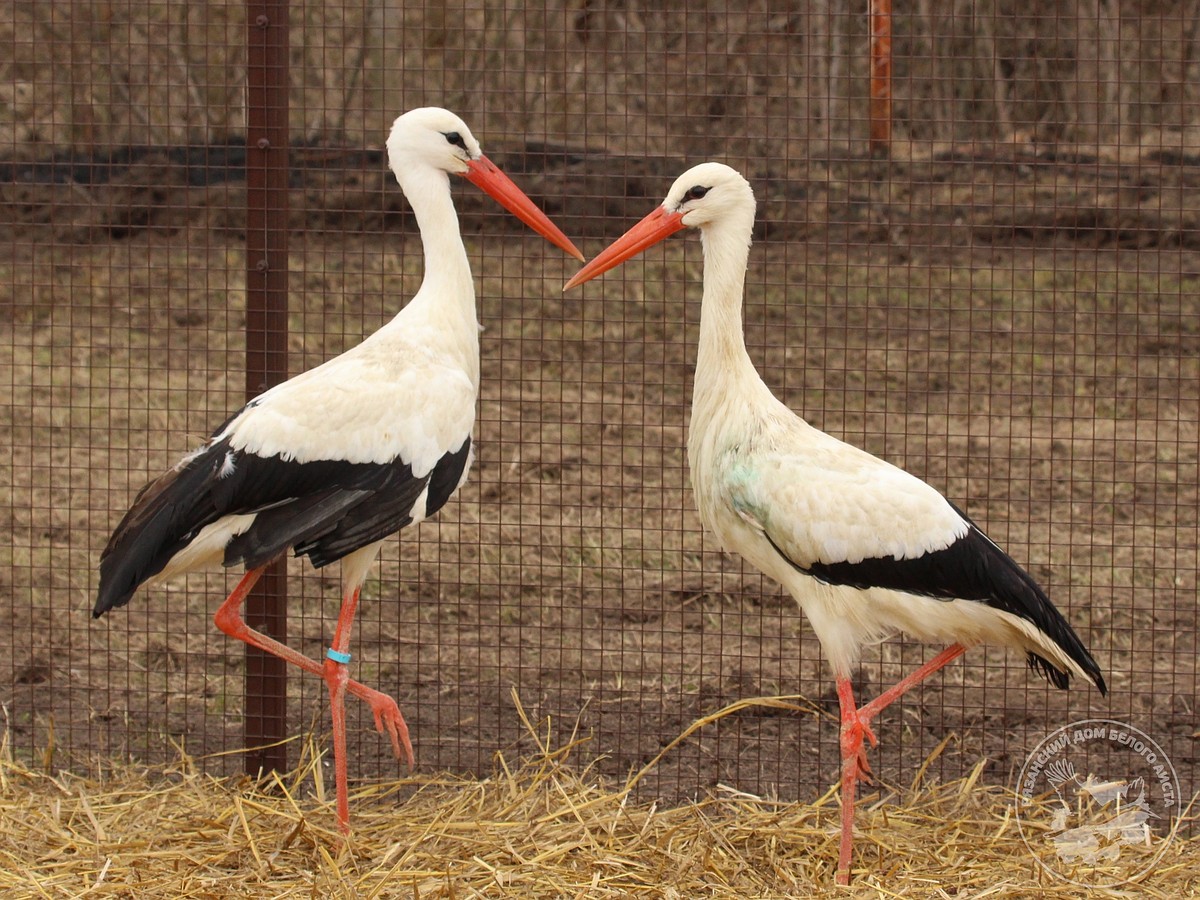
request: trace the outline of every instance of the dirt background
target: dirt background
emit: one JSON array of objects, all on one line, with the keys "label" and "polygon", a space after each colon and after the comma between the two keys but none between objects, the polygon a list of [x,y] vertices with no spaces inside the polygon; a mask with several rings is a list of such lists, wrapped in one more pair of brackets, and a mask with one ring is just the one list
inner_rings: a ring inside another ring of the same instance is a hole
[{"label": "dirt background", "polygon": [[[1091,715],[1134,723],[1162,745],[1191,797],[1197,776],[1197,423],[1200,418],[1200,158],[1156,145],[1120,159],[1095,149],[1024,143],[915,148],[901,161],[815,161],[804,180],[757,174],[760,217],[747,285],[747,337],[753,359],[777,393],[815,424],[925,477],[965,509],[1043,583],[1098,659],[1112,692],[1053,691],[1002,651],[978,649],[882,716],[873,765],[885,784],[906,786],[934,753],[929,776],[955,778],[986,757],[985,779],[1010,786],[1030,750],[1052,728]],[[469,185],[454,188],[479,288],[483,362],[477,462],[468,485],[434,520],[388,544],[365,593],[354,641],[357,677],[396,696],[411,726],[420,769],[489,775],[496,750],[533,749],[513,694],[552,743],[587,737],[575,758],[616,779],[646,764],[698,717],[752,696],[799,695],[796,711],[751,707],[702,729],[671,751],[640,784],[641,796],[676,804],[720,784],[758,795],[813,799],[837,777],[836,702],[816,644],[791,600],[702,535],[692,505],[684,452],[699,303],[699,241],[679,238],[570,296],[559,291],[575,265],[510,222]],[[216,632],[209,617],[234,580],[217,573],[140,594],[128,609],[91,621],[97,552],[141,483],[193,446],[243,400],[245,254],[237,144],[10,165],[0,178],[2,373],[12,397],[2,421],[11,455],[0,462],[0,703],[4,747],[26,760],[95,772],[114,759],[160,764],[186,750],[217,775],[240,770],[243,653]],[[403,200],[375,152],[298,148],[292,175],[291,371],[300,371],[356,343],[392,315],[420,282],[421,252]],[[503,143],[488,151],[591,255],[659,200],[684,161]],[[319,573],[291,563],[289,644],[318,656],[337,612],[337,567]],[[935,650],[895,640],[867,652],[857,684],[870,697]],[[376,779],[403,774],[357,705],[350,707],[351,774]],[[288,733],[327,735],[323,685],[291,673]]]}]

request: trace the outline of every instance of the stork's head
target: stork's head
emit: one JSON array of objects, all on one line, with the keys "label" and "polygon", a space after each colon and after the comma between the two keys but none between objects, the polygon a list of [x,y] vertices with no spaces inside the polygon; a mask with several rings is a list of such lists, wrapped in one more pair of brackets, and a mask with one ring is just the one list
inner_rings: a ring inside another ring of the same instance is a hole
[{"label": "stork's head", "polygon": [[399,183],[412,200],[414,191],[430,186],[430,173],[443,173],[461,175],[482,189],[532,229],[582,262],[584,257],[574,245],[524,193],[493,163],[483,154],[479,144],[463,120],[450,111],[435,106],[409,110],[394,121],[387,142],[389,164]]},{"label": "stork's head", "polygon": [[482,159],[482,152],[478,142],[462,119],[450,111],[435,107],[424,107],[407,111],[394,121],[387,142],[389,165],[398,175],[414,166],[432,167],[451,174],[466,175],[472,163]]},{"label": "stork's head", "polygon": [[710,228],[728,228],[748,235],[752,229],[755,210],[755,199],[749,183],[735,170],[721,163],[710,162],[700,164],[688,170],[675,181],[662,204],[610,245],[581,270],[564,286],[564,290],[577,286],[611,269],[685,227],[698,227],[704,232]]},{"label": "stork's head", "polygon": [[702,228],[712,222],[723,221],[731,217],[745,218],[747,211],[752,223],[755,204],[753,192],[750,185],[740,173],[726,165],[714,162],[706,162],[693,167],[676,179],[662,204],[667,215],[678,215],[682,226]]}]

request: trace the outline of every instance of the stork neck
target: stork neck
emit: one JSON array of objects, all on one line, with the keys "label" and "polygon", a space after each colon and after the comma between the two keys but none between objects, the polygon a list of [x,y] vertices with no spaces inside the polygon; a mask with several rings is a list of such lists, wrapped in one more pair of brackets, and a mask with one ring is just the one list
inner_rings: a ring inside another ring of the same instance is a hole
[{"label": "stork neck", "polygon": [[[709,373],[723,380],[730,378],[760,380],[746,349],[742,314],[745,277],[749,253],[752,224],[726,221],[712,224],[702,231],[704,254],[704,279],[697,366],[697,373]],[[700,392],[701,380],[698,376],[696,383],[697,396]]]},{"label": "stork neck", "polygon": [[409,305],[436,304],[443,316],[459,319],[464,327],[469,326],[473,332],[477,325],[474,287],[468,258],[461,237],[458,218],[453,204],[448,175],[442,172],[427,170],[423,172],[397,173],[397,177],[412,208],[420,231],[424,260],[424,275],[421,287]]}]

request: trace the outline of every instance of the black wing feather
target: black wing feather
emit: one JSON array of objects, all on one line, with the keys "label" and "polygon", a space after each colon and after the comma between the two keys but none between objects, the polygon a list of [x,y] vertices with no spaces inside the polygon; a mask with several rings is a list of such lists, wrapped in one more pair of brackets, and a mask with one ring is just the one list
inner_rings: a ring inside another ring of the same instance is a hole
[{"label": "black wing feather", "polygon": [[[1089,675],[1103,695],[1107,690],[1098,666],[1069,624],[1034,579],[988,537],[960,510],[954,508],[968,525],[968,532],[946,548],[909,559],[897,559],[891,556],[865,559],[859,562],[815,563],[805,568],[792,561],[768,535],[773,547],[794,567],[825,583],[862,589],[885,588],[938,599],[982,602],[1029,621],[1052,640]],[[1038,654],[1029,652],[1028,663],[1060,689],[1068,686],[1069,676]]]},{"label": "black wing feather", "polygon": [[414,478],[408,464],[396,464],[388,470],[379,472],[381,479],[369,495],[364,498],[323,533],[295,543],[294,551],[297,556],[308,556],[314,567],[320,568],[349,554],[362,547],[380,540],[411,523],[414,505],[428,481],[428,477]]},{"label": "black wing feather", "polygon": [[340,516],[370,494],[366,491],[335,488],[291,501],[259,512],[251,528],[231,540],[226,546],[223,561],[224,566],[241,564],[250,569],[266,564],[294,545],[311,539],[329,530],[331,520],[336,522]]},{"label": "black wing feather", "polygon": [[468,457],[469,439],[459,450],[446,454],[426,477],[414,478],[410,465],[399,460],[383,464],[322,460],[301,463],[276,457],[265,458],[231,449],[228,437],[210,445],[143,489],[111,538],[100,560],[100,589],[93,612],[95,616],[127,603],[140,585],[158,573],[205,527],[226,515],[257,514],[250,527],[227,544],[222,564],[258,567],[292,546],[297,556],[308,556],[314,567],[322,567],[395,532],[411,522],[414,505],[428,485],[427,515],[443,505],[459,482]]},{"label": "black wing feather", "polygon": [[363,500],[335,529],[321,536],[295,544],[296,555],[307,555],[314,566],[320,567],[361,547],[379,540],[411,523],[413,510],[422,490],[427,489],[424,517],[432,516],[444,505],[457,488],[469,459],[471,442],[469,436],[460,448],[443,456],[428,475],[421,479],[414,479],[407,467],[403,475],[406,481],[380,485],[372,496]]},{"label": "black wing feather", "polygon": [[429,489],[426,502],[426,517],[431,516],[443,506],[458,487],[469,461],[472,443],[469,435],[457,451],[444,455],[436,465],[429,478]]},{"label": "black wing feather", "polygon": [[222,516],[206,486],[215,480],[223,464],[227,447],[214,446],[180,464],[144,486],[110,538],[100,558],[100,585],[93,615],[97,617],[110,609],[127,604],[139,585],[163,570],[172,557],[181,550],[198,531]]},{"label": "black wing feather", "polygon": [[312,556],[307,550],[347,527],[347,523],[372,518],[371,506],[391,504],[403,507],[406,514],[423,488],[424,479],[414,479],[409,465],[399,460],[386,463],[353,463],[339,460],[295,461],[241,454],[234,474],[214,489],[230,496],[229,512],[258,512],[249,529],[229,542],[223,562],[227,567],[243,562],[250,566],[262,564],[292,546],[297,556],[309,555],[314,566],[319,568],[395,531],[412,521],[407,515],[394,515],[380,534],[342,541],[334,553]]}]

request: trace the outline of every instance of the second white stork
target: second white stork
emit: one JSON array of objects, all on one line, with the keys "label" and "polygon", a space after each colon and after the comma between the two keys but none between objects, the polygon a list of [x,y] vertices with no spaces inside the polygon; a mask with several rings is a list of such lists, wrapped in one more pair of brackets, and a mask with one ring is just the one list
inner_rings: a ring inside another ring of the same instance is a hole
[{"label": "second white stork", "polygon": [[[856,783],[869,774],[863,741],[877,742],[870,724],[881,710],[913,686],[978,643],[996,643],[1026,654],[1030,666],[1063,689],[1071,676],[1086,678],[1105,692],[1100,670],[1071,627],[1034,580],[957,508],[928,484],[892,465],[812,427],[776,398],[756,372],[745,345],[742,320],[744,282],[755,214],[753,189],[737,171],[716,162],[692,167],[674,182],[664,202],[575,275],[564,289],[581,284],[688,226],[700,229],[704,254],[703,295],[688,449],[691,483],[702,522],[722,544],[779,582],[791,593],[810,621],[834,673],[841,710],[842,816],[837,881],[849,883]],[[950,646],[868,704],[856,708],[850,677],[863,647],[897,633]]]},{"label": "second white stork", "polygon": [[[534,230],[582,262],[576,247],[484,153],[463,120],[445,109],[421,107],[396,118],[387,141],[388,161],[415,214],[423,243],[425,274],[418,292],[392,320],[354,348],[259,395],[221,425],[206,443],[142,489],[102,552],[95,617],[128,603],[138,588],[211,565],[246,566],[246,573],[215,615],[220,630],[323,678],[330,690],[339,826],[349,830],[344,699],[346,691],[370,704],[378,730],[389,733],[396,756],[414,762],[407,726],[395,700],[348,677],[350,635],[361,586],[386,537],[437,512],[465,481],[472,459],[472,433],[481,372],[474,284],[450,191],[449,174],[465,176]],[[289,549],[319,567],[341,560],[343,599],[331,645],[323,660],[314,660],[247,626],[240,615],[244,599],[265,568]]]}]

